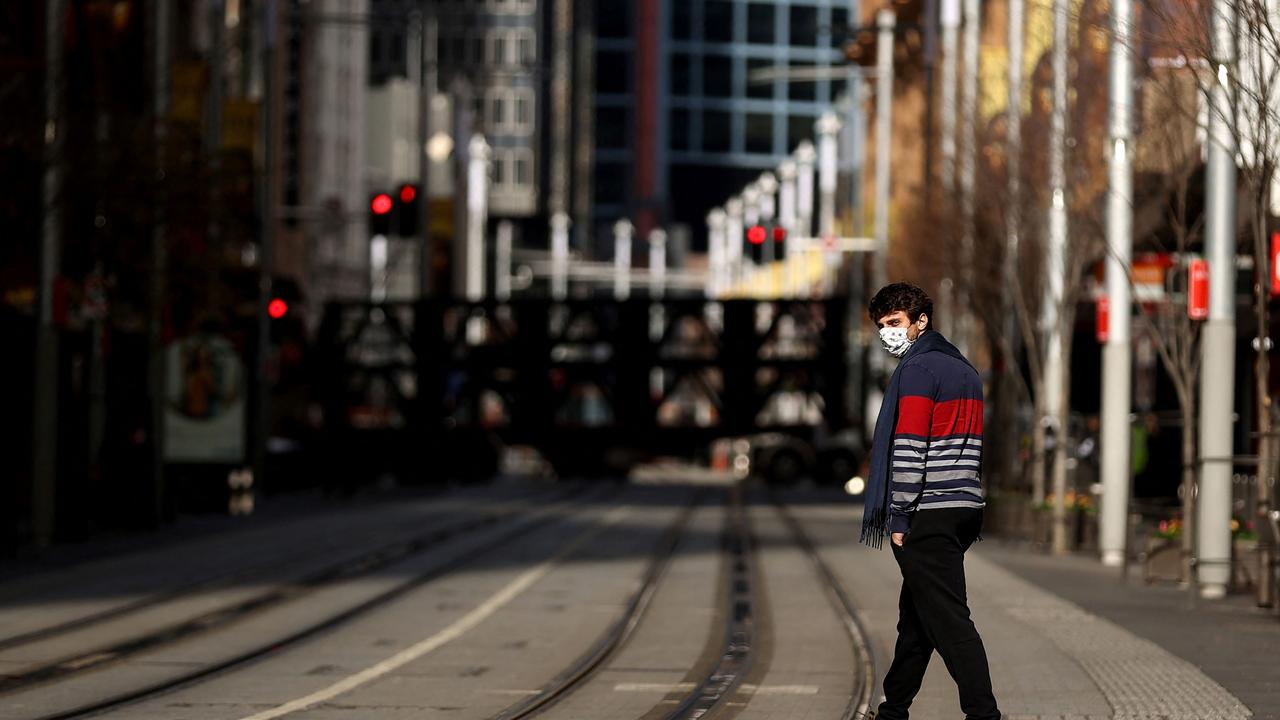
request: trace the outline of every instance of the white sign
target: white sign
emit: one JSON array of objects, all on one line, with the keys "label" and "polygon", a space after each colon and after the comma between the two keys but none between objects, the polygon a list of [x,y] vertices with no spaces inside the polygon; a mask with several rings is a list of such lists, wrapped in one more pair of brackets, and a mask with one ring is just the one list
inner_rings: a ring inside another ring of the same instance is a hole
[{"label": "white sign", "polygon": [[241,359],[229,340],[216,335],[200,334],[178,340],[168,345],[164,439],[164,456],[167,461],[187,462],[240,463],[245,461],[246,381]]}]

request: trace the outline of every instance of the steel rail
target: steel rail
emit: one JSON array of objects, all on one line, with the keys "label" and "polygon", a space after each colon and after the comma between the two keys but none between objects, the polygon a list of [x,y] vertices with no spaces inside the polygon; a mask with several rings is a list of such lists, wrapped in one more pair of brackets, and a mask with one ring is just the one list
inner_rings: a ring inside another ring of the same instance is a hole
[{"label": "steel rail", "polygon": [[490,720],[520,720],[539,714],[577,690],[625,646],[639,626],[687,529],[694,512],[701,502],[704,493],[697,493],[669,527],[657,544],[648,564],[639,588],[634,592],[622,614],[598,640],[564,672],[548,683],[534,695],[494,716]]},{"label": "steel rail", "polygon": [[[251,663],[333,629],[397,599],[423,585],[464,567],[488,553],[556,521],[559,517],[553,510],[570,504],[585,492],[585,488],[577,488],[556,507],[529,513],[529,519],[510,530],[438,566],[417,575],[368,599],[300,629],[227,658],[195,669],[187,673],[66,710],[39,717],[35,720],[65,720],[87,717],[132,704],[188,686]],[[514,510],[490,519],[485,525],[522,513]],[[459,535],[443,530],[438,532],[447,535],[435,538],[435,545]],[[610,496],[620,492],[614,488]]]}]

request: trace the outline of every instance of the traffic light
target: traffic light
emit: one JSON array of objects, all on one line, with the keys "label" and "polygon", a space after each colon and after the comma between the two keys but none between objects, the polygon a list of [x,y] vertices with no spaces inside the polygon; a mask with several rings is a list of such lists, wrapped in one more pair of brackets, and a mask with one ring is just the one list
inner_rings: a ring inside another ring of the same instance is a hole
[{"label": "traffic light", "polygon": [[773,240],[775,244],[780,244],[786,241],[787,232],[785,228],[781,226],[775,226],[773,229]]},{"label": "traffic light", "polygon": [[404,237],[414,237],[418,235],[420,209],[419,200],[419,192],[417,186],[412,184],[402,184],[397,193],[398,201],[395,216],[395,234]]},{"label": "traffic light", "polygon": [[761,225],[753,225],[747,229],[747,240],[749,244],[749,256],[753,262],[758,264],[763,262],[763,245],[767,237],[767,230]]},{"label": "traffic light", "polygon": [[386,193],[378,193],[373,195],[370,202],[369,231],[371,236],[381,235],[386,236],[391,233],[391,218],[394,202],[391,196]]},{"label": "traffic light", "polygon": [[287,313],[289,308],[287,302],[281,298],[277,297],[271,300],[268,304],[268,314],[271,319],[278,320],[283,318]]}]

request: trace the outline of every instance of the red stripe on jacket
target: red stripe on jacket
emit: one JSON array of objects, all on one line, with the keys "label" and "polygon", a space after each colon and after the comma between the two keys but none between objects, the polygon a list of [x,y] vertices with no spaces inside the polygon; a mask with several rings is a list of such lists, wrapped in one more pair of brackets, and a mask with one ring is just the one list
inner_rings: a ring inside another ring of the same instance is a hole
[{"label": "red stripe on jacket", "polygon": [[926,438],[930,436],[930,427],[935,424],[934,417],[936,413],[934,401],[928,397],[912,395],[902,395],[899,399],[897,423],[895,427],[895,434],[905,434],[918,436]]}]

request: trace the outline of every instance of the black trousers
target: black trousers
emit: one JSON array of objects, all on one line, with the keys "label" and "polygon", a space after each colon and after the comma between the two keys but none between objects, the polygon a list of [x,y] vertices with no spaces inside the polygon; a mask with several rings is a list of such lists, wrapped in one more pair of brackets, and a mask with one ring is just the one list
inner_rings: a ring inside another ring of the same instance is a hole
[{"label": "black trousers", "polygon": [[973,508],[942,508],[916,511],[902,547],[891,545],[903,577],[899,606],[898,636],[893,660],[883,683],[885,700],[877,710],[877,720],[906,720],[911,703],[919,691],[930,657],[937,650],[958,688],[960,705],[968,720],[999,720],[1000,714],[992,690],[987,658],[981,638],[970,617],[967,599],[963,560],[965,552],[978,536],[982,523],[982,510]]}]

